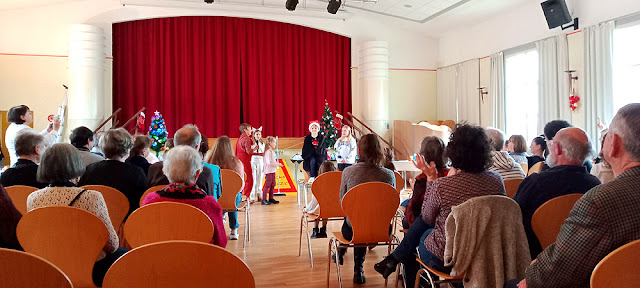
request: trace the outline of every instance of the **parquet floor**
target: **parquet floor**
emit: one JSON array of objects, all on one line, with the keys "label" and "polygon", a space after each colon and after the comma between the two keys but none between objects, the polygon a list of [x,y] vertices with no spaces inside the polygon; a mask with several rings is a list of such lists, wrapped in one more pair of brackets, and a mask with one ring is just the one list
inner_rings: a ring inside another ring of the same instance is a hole
[{"label": "parquet floor", "polygon": [[[251,206],[251,238],[244,250],[242,246],[244,218],[243,214],[239,215],[240,227],[240,235],[239,240],[229,241],[227,249],[245,261],[252,271],[256,281],[256,286],[261,288],[274,287],[296,287],[323,288],[328,286],[326,282],[328,258],[328,246],[329,238],[311,240],[312,249],[314,258],[314,268],[310,267],[307,245],[303,236],[302,254],[298,257],[299,231],[302,205],[297,205],[297,198],[295,194],[286,196],[275,196],[282,203],[275,205],[263,206],[257,202]],[[373,269],[373,265],[383,259],[387,254],[387,246],[378,246],[372,250],[368,251],[364,265],[367,282],[361,285],[353,284],[353,250],[349,249],[345,257],[345,264],[341,267],[343,287],[384,287],[384,279]],[[343,221],[330,221],[328,227],[328,233],[331,238],[331,232],[339,231]],[[335,265],[332,261],[330,287],[338,287]],[[392,274],[389,278],[388,287],[394,287],[396,274]]]}]

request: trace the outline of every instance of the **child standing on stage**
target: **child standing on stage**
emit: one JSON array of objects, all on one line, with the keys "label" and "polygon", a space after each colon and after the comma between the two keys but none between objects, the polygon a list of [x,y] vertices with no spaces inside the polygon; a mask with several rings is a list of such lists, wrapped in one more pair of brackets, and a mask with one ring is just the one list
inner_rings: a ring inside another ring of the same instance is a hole
[{"label": "child standing on stage", "polygon": [[[284,166],[275,159],[275,152],[272,150],[277,148],[277,142],[275,137],[269,136],[266,140],[266,150],[264,156],[264,162],[265,184],[263,188],[262,201],[262,205],[278,204],[280,202],[273,198],[274,196],[275,180],[276,182],[275,175],[278,167],[282,167]],[[267,193],[269,197],[267,201],[267,199]]]},{"label": "child standing on stage", "polygon": [[352,135],[350,126],[344,125],[342,128],[342,135],[336,142],[334,146],[337,152],[337,156],[338,170],[341,171],[355,163],[357,151],[357,146],[355,138]]},{"label": "child standing on stage", "polygon": [[262,133],[262,127],[257,129],[253,128],[252,144],[251,148],[253,152],[251,158],[251,165],[253,173],[253,187],[250,198],[251,200],[255,200],[257,196],[259,202],[262,200],[262,193],[261,189],[262,181],[264,176],[263,171],[264,162],[263,161],[263,157],[265,150],[265,144],[263,141],[261,131]]}]

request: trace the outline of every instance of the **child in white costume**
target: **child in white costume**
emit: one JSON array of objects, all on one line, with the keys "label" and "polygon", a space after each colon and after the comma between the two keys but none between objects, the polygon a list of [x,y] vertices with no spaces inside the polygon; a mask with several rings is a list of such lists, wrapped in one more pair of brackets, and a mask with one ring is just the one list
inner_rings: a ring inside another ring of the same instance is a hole
[{"label": "child in white costume", "polygon": [[356,141],[351,132],[351,127],[344,125],[342,128],[342,136],[335,142],[334,148],[336,149],[337,155],[338,170],[343,171],[346,167],[350,166],[355,163],[357,151],[357,146]]},{"label": "child in white costume", "polygon": [[263,168],[264,162],[263,158],[265,151],[265,144],[262,138],[261,131],[262,133],[262,127],[253,129],[252,144],[251,148],[253,152],[251,159],[251,165],[253,173],[253,188],[250,197],[251,200],[255,200],[257,196],[259,202],[262,200],[262,191],[261,187],[263,178],[264,177]]}]

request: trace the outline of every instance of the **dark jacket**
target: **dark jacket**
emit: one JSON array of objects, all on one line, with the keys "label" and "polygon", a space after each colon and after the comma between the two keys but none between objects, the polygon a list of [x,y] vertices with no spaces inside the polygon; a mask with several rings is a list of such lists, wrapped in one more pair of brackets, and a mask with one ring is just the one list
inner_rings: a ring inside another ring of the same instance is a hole
[{"label": "dark jacket", "polygon": [[[325,139],[319,132],[317,138],[314,138],[309,134],[305,137],[302,150],[302,156],[304,160],[303,164],[303,168],[306,172],[311,170],[311,159],[316,159],[318,165],[327,159],[327,149]],[[317,141],[317,145],[313,145],[313,141]]]},{"label": "dark jacket", "polygon": [[[147,187],[149,188],[158,185],[168,185],[169,181],[166,176],[162,171],[163,167],[163,162],[158,162],[151,165],[147,177]],[[215,186],[212,172],[210,168],[204,166],[201,173],[196,181],[196,185],[201,189],[205,191],[209,196],[215,196]]]},{"label": "dark jacket", "polygon": [[133,157],[129,157],[125,162],[126,163],[139,167],[144,171],[145,175],[148,175],[148,171],[151,164],[143,157],[138,155],[138,156]]},{"label": "dark jacket", "polygon": [[38,165],[33,162],[33,161],[25,159],[18,159],[14,167],[7,170],[0,176],[0,182],[3,186],[7,187],[17,185],[24,185],[39,188],[43,188],[47,186],[47,184],[38,182],[36,180],[36,176],[38,168]]},{"label": "dark jacket", "polygon": [[22,250],[22,249],[16,235],[16,230],[18,223],[22,216],[20,212],[16,209],[11,199],[8,195],[4,187],[0,186],[0,248],[4,248]]}]

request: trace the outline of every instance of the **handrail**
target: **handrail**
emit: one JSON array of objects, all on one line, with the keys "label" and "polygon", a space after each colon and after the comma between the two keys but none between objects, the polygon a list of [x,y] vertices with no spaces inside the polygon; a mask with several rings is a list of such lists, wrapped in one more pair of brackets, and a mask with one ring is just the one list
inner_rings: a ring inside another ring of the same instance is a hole
[{"label": "handrail", "polygon": [[[393,152],[395,149],[396,148],[389,143],[389,142],[379,135],[372,129],[366,125],[366,124],[356,117],[350,112],[347,112],[348,115],[352,118],[359,122],[362,126],[368,130],[373,134],[375,135],[382,141],[390,147]],[[363,132],[358,131],[361,133]]]},{"label": "handrail", "polygon": [[[125,128],[130,122],[138,118],[141,112],[145,111],[146,107],[144,107],[137,112],[128,120],[121,126],[119,127]],[[135,131],[134,136],[137,132],[137,129],[138,127],[136,123],[135,129],[136,133]]]},{"label": "handrail", "polygon": [[[94,134],[98,132],[108,121],[116,117],[116,116],[121,110],[121,108],[118,108],[117,110],[113,112],[111,116],[110,116],[99,125],[93,132]],[[116,126],[118,122],[116,118],[114,121],[114,123],[112,123],[112,127]]]}]

